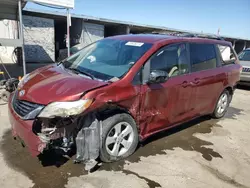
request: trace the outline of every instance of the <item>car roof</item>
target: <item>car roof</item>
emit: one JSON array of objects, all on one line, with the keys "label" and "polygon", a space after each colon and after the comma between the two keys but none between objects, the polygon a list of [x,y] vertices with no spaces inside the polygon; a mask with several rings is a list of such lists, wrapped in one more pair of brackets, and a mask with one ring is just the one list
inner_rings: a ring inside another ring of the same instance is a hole
[{"label": "car roof", "polygon": [[229,45],[232,43],[223,40],[219,40],[206,38],[192,37],[187,37],[170,35],[162,34],[129,34],[125,35],[120,35],[109,37],[107,38],[112,39],[114,39],[130,41],[148,43],[158,43],[160,42],[173,40],[191,42],[205,42],[219,44],[224,44]]}]

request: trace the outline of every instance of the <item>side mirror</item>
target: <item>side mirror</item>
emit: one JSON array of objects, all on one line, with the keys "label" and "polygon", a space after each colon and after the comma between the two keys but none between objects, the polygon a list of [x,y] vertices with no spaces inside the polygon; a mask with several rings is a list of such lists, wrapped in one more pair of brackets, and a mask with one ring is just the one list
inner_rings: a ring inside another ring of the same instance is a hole
[{"label": "side mirror", "polygon": [[166,71],[158,70],[152,70],[150,74],[148,82],[149,84],[154,83],[163,83],[167,81],[169,77],[168,73]]}]

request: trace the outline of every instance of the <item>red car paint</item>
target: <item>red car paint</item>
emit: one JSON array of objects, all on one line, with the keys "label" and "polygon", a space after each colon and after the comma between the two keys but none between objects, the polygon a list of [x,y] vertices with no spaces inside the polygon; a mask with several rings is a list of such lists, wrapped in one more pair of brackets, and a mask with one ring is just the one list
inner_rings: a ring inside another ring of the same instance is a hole
[{"label": "red car paint", "polygon": [[[112,37],[113,39],[149,43],[153,43],[153,45],[134,65],[122,79],[113,83],[92,80],[76,75],[70,73],[57,65],[52,65],[37,70],[30,75],[30,80],[26,83],[22,89],[26,91],[25,95],[19,98],[23,100],[46,105],[55,101],[72,101],[82,98],[94,99],[93,103],[85,113],[92,111],[106,105],[114,105],[119,106],[127,110],[134,118],[139,128],[140,139],[143,139],[157,132],[177,125],[199,116],[212,113],[214,109],[220,93],[227,87],[233,88],[239,80],[240,70],[241,66],[237,62],[233,65],[219,67],[215,69],[192,73],[176,77],[160,84],[155,84],[133,85],[132,82],[136,74],[147,60],[153,54],[160,48],[169,44],[183,42],[204,43],[219,44],[231,46],[229,42],[215,40],[194,38],[184,38],[172,36],[156,35],[127,35]],[[10,102],[9,104],[10,118],[14,135],[18,135],[28,146],[35,156],[38,154],[37,148],[40,143],[32,131],[32,127],[33,121],[25,121],[18,117],[13,110]]]},{"label": "red car paint", "polygon": [[22,88],[27,94],[18,98],[21,100],[29,101],[34,103],[47,105],[48,104],[55,101],[71,101],[78,100],[85,91],[102,86],[107,84],[107,83],[89,79],[79,76],[68,71],[62,68],[60,68],[56,65],[50,65],[48,66],[41,69],[43,70],[38,70],[31,73],[30,78],[25,84]]},{"label": "red car paint", "polygon": [[[39,153],[39,148],[44,146],[44,145],[40,140],[32,131],[33,120],[23,121],[19,117],[13,110],[11,102],[11,100],[9,100],[9,117],[12,128],[12,135],[16,138],[20,138],[25,144],[28,148],[32,156],[37,156],[40,152]],[[12,97],[13,96],[9,97],[12,98]]]}]

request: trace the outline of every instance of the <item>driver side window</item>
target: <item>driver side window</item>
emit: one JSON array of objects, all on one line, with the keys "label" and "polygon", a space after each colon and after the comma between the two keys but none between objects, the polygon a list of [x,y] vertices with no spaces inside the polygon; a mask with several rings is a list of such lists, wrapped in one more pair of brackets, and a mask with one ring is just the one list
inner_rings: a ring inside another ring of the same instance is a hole
[{"label": "driver side window", "polygon": [[158,52],[151,57],[150,62],[150,69],[151,71],[156,70],[161,70],[167,72],[169,77],[172,77],[185,74],[189,72],[189,60],[187,50],[187,45],[185,44],[175,44],[173,45],[167,46],[158,51]]}]

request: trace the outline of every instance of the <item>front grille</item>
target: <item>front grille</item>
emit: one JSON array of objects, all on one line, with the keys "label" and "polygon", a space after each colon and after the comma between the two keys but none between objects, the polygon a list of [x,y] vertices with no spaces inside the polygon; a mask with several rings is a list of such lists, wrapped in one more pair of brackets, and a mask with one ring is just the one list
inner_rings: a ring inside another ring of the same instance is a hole
[{"label": "front grille", "polygon": [[13,97],[13,101],[12,102],[13,108],[16,113],[23,118],[24,117],[33,111],[40,107],[41,107],[41,105],[33,103],[27,101],[19,100],[17,98],[17,93],[19,92],[16,92]]},{"label": "front grille", "polygon": [[243,67],[242,72],[250,72],[250,68]]}]

